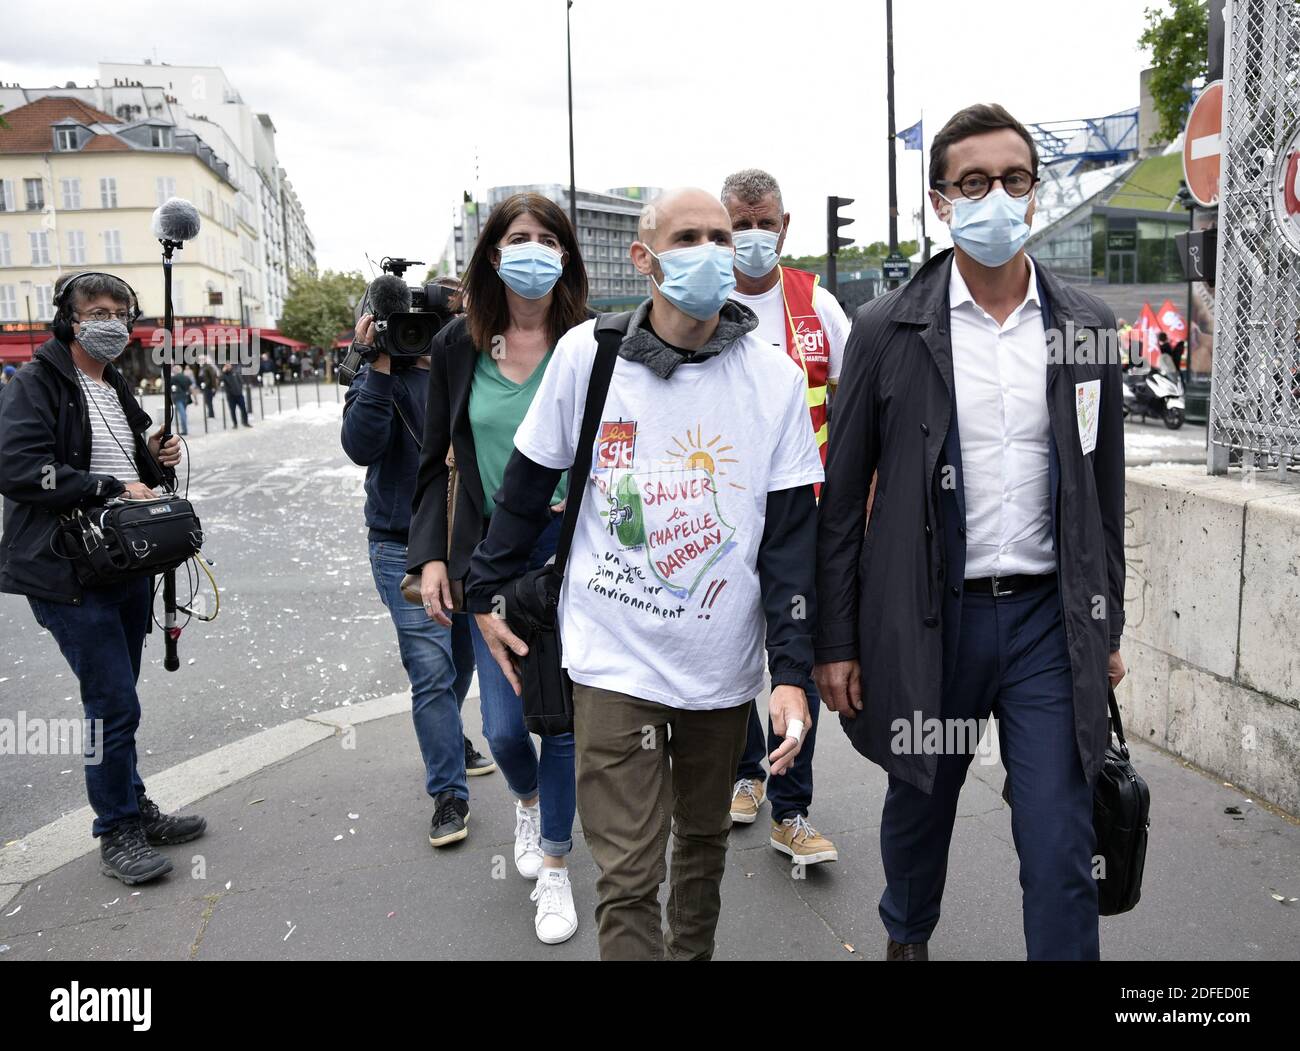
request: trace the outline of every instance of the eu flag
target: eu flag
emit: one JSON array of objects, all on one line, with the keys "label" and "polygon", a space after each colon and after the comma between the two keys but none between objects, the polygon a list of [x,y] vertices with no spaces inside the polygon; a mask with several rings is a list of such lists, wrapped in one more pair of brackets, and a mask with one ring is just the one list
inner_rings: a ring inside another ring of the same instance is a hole
[{"label": "eu flag", "polygon": [[916,124],[898,133],[896,137],[903,141],[906,150],[923,150],[923,122],[919,120]]}]

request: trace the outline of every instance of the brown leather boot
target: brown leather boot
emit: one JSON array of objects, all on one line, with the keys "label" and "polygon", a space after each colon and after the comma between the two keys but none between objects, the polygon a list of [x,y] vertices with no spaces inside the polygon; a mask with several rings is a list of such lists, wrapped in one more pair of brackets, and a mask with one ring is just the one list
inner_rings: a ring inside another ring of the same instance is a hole
[{"label": "brown leather boot", "polygon": [[898,943],[891,938],[887,943],[886,961],[928,961],[928,943],[924,942],[918,943]]}]

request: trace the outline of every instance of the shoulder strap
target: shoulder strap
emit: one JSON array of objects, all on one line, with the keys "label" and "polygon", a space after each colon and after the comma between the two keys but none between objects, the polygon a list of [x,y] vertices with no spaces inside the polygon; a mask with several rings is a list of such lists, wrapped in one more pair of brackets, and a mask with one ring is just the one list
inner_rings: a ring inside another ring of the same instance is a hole
[{"label": "shoulder strap", "polygon": [[590,469],[593,445],[621,344],[629,326],[632,311],[615,314],[601,314],[596,321],[597,350],[591,373],[574,462],[569,474],[568,494],[554,566],[561,576],[565,570]]}]

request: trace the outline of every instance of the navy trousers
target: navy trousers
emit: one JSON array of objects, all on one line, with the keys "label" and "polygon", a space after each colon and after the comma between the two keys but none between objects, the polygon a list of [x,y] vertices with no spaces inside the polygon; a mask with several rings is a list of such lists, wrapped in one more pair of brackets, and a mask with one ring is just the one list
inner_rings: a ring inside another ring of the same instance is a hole
[{"label": "navy trousers", "polygon": [[[964,596],[956,669],[941,701],[944,721],[997,718],[1000,753],[1009,777],[1013,839],[1020,859],[1024,933],[1028,959],[1094,960],[1099,956],[1097,886],[1091,870],[1096,841],[1092,821],[1092,787],[1084,776],[1075,738],[1071,672],[1059,593],[1053,578],[1043,585],[1003,599],[970,593]],[[973,754],[941,754],[931,796],[891,776],[882,818],[881,843],[886,882],[878,910],[893,941],[908,943],[928,941],[938,921],[957,802]]]},{"label": "navy trousers", "polygon": [[84,769],[88,800],[94,813],[93,836],[100,837],[120,823],[140,820],[138,800],[146,791],[137,768],[136,732],[142,714],[136,687],[140,672],[143,646],[151,617],[151,579],[139,576],[110,588],[86,588],[80,606],[28,597],[37,622],[53,636],[78,681],[87,727],[85,737],[87,760]]},{"label": "navy trousers", "polygon": [[[811,718],[810,724],[805,730],[799,755],[785,774],[770,779],[767,789],[773,820],[778,822],[799,814],[807,818],[813,795],[813,760],[819,711],[823,705],[811,676],[805,686]],[[765,731],[758,714],[757,701],[750,703],[746,747],[737,771],[737,779],[747,779],[762,782],[768,777],[762,765],[765,758],[777,749],[785,740],[772,733],[770,717]]]}]

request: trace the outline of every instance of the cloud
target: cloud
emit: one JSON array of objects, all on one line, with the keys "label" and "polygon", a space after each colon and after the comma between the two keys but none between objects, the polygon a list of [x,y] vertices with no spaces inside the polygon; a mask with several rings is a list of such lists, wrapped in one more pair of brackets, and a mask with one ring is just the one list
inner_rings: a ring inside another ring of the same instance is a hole
[{"label": "cloud", "polygon": [[[118,0],[107,18],[101,5],[65,0],[58,11],[26,4],[11,11],[0,49],[0,79],[25,85],[93,81],[98,60],[220,65],[251,106],[272,115],[282,162],[305,204],[323,267],[361,269],[365,253],[414,256],[432,263],[441,255],[462,190],[515,183],[568,181],[564,7],[558,1],[498,0],[341,4],[240,0],[166,8],[139,0]],[[792,219],[788,251],[823,252],[826,195],[855,197],[849,234],[862,244],[887,237],[884,5],[880,3],[768,0],[721,4],[690,0],[577,0],[572,10],[577,181],[580,187],[698,184],[716,193],[728,171],[763,166],[780,180]],[[1085,7],[1059,2],[1034,4],[1015,18],[952,0],[894,5],[898,127],[907,127],[925,111],[927,143],[949,114],[972,101],[1000,101],[1026,121],[1044,121],[1105,114],[1137,104],[1141,7],[1130,0],[1096,0]],[[920,154],[899,149],[900,239],[914,237],[910,216],[921,200]]]}]

